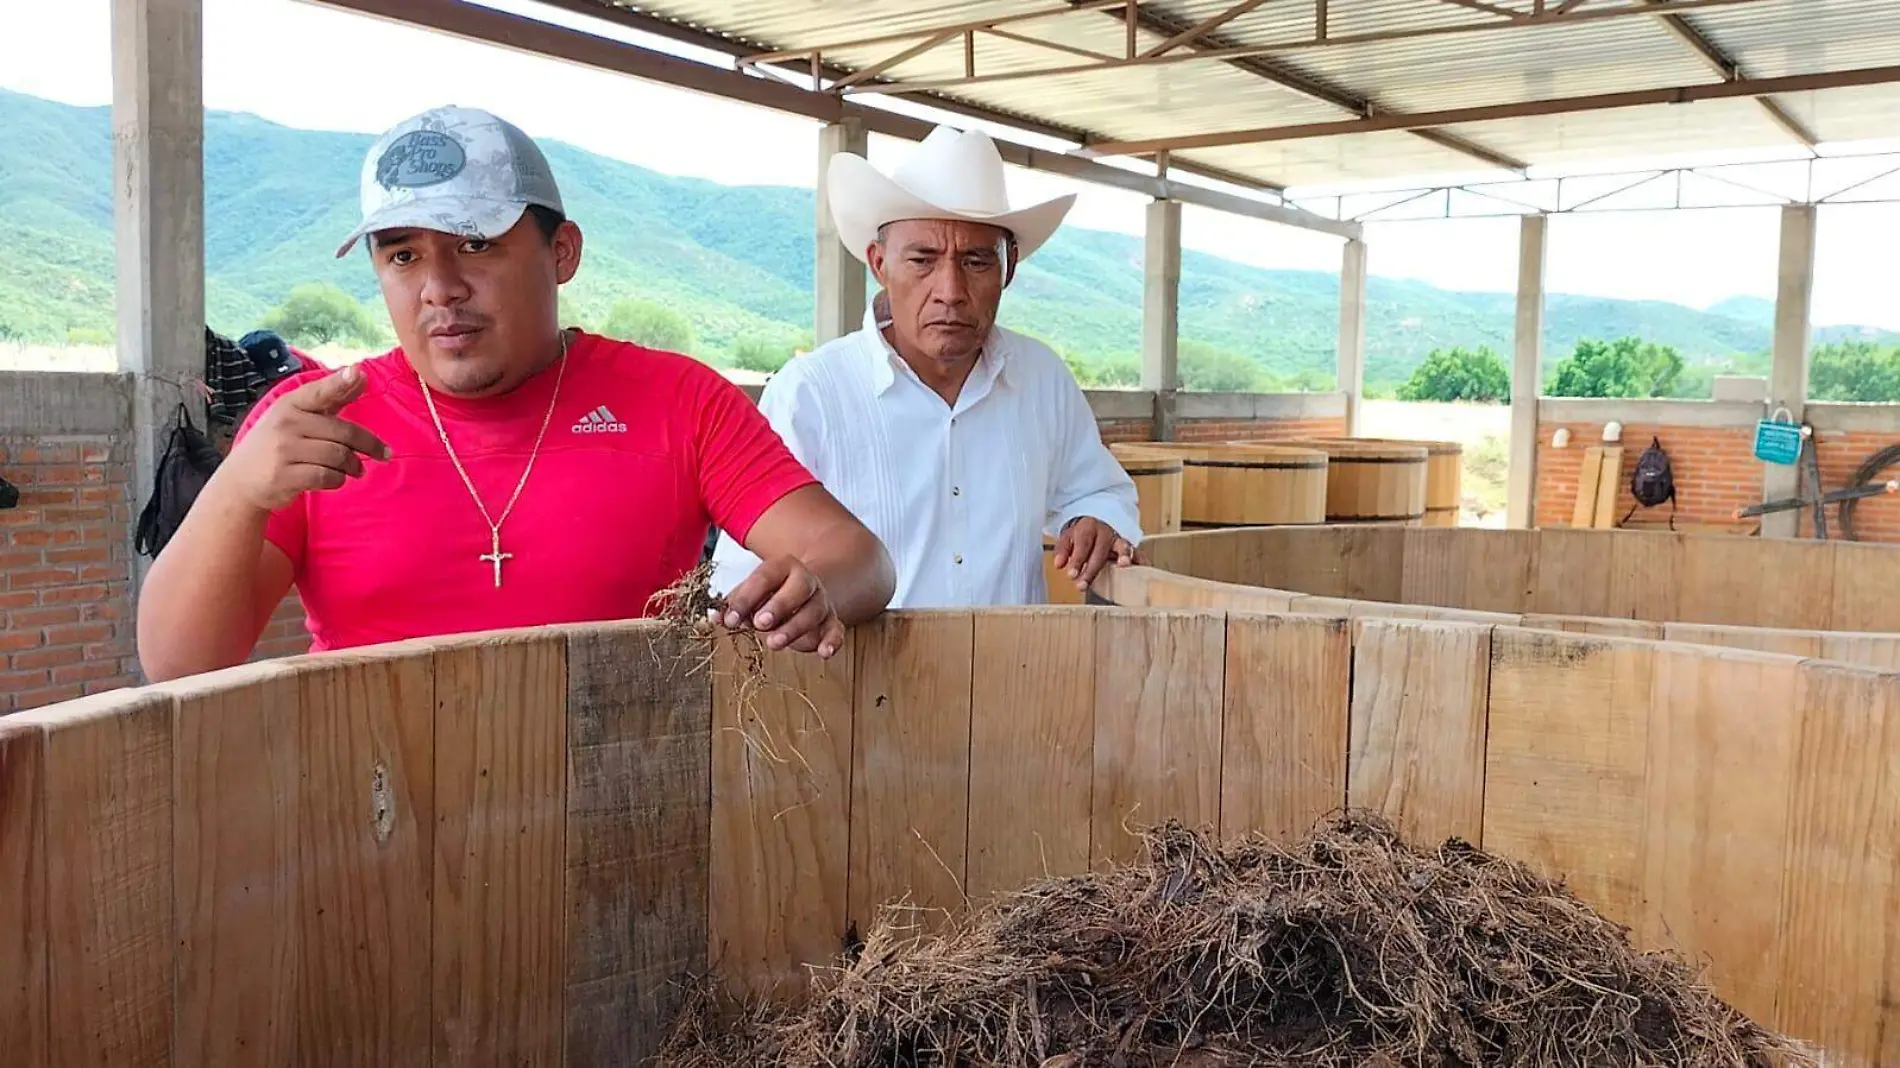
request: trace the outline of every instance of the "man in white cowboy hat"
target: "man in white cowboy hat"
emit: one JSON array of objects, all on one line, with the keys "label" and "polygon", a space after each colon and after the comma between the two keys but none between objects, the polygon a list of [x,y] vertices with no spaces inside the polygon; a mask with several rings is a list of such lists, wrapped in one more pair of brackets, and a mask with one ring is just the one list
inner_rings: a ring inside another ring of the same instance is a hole
[{"label": "man in white cowboy hat", "polygon": [[882,611],[895,585],[891,559],[875,537],[802,467],[740,389],[696,360],[560,326],[557,289],[577,272],[583,247],[542,151],[519,129],[484,111],[450,107],[422,113],[386,132],[370,149],[359,180],[362,218],[336,255],[363,241],[399,338],[397,348],[342,370],[316,369],[285,378],[252,409],[233,446],[153,565],[138,602],[138,654],[154,681],[244,661],[276,606],[294,584],[317,651],[433,635],[643,616],[653,597],[699,564],[710,524],[741,540],[765,560],[733,591],[723,623],[755,628],[769,647],[832,655],[843,645],[844,627]]},{"label": "man in white cowboy hat", "polygon": [[[1041,553],[1044,534],[1056,536],[1055,564],[1084,589],[1110,559],[1127,565],[1140,538],[1135,485],[1103,444],[1085,396],[1062,360],[1044,344],[996,325],[1000,298],[1020,265],[1052,235],[1073,203],[1073,195],[1022,207],[1009,204],[1001,155],[986,134],[938,127],[890,178],[851,153],[834,157],[825,181],[842,242],[870,267],[881,288],[862,328],[789,363],[766,385],[759,405],[795,454],[893,553],[898,573],[892,608],[1039,603],[1048,600]],[[754,559],[743,547],[722,538],[715,550],[715,590],[745,574]]]}]

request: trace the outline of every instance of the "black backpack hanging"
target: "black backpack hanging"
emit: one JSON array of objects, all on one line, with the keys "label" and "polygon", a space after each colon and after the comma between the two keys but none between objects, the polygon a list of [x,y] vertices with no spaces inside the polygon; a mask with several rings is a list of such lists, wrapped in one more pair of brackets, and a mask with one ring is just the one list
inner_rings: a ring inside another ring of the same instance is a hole
[{"label": "black backpack hanging", "polygon": [[209,436],[194,425],[185,406],[181,403],[165,449],[158,461],[151,496],[142,510],[138,522],[135,546],[139,553],[155,559],[182,523],[189,509],[222,460],[223,454]]},{"label": "black backpack hanging", "polygon": [[1674,517],[1676,510],[1676,492],[1671,462],[1658,437],[1653,436],[1651,445],[1644,450],[1637,462],[1631,478],[1631,491],[1637,503],[1621,521],[1626,524],[1638,507],[1657,507],[1666,500],[1671,503],[1670,530],[1674,530]]}]

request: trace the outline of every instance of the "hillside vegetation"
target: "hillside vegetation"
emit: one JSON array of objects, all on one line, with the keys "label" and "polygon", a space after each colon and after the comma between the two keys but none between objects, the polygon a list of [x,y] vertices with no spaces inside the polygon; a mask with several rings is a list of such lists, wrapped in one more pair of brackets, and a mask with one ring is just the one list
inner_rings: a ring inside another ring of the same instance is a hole
[{"label": "hillside vegetation", "polygon": [[[611,321],[657,324],[669,337],[688,336],[694,353],[719,363],[770,368],[809,339],[812,315],[812,191],[797,188],[728,186],[660,174],[551,141],[544,146],[589,240],[582,272],[563,294],[569,320],[598,328]],[[337,261],[333,248],[354,223],[357,174],[370,136],[296,130],[241,114],[212,112],[206,122],[207,304],[210,325],[233,336],[265,324],[299,286],[334,287],[362,304],[384,333],[388,322],[363,252]],[[75,108],[0,91],[0,340],[104,343],[114,330],[110,115],[104,108]],[[1330,273],[1259,269],[1191,251],[1184,254],[1180,317],[1187,384],[1202,388],[1331,388],[1338,318],[1336,277]],[[1123,235],[1067,228],[1025,266],[1003,305],[1003,323],[1047,339],[1093,382],[1126,383],[1138,373],[1142,241]],[[1741,298],[1705,311],[1659,301],[1636,302],[1553,295],[1547,313],[1548,374],[1582,339],[1636,337],[1674,349],[1684,359],[1683,389],[1703,385],[1716,367],[1765,371],[1772,324],[1763,302]],[[1513,331],[1511,295],[1449,292],[1422,283],[1373,278],[1369,290],[1367,377],[1369,392],[1391,395],[1435,349],[1484,347],[1508,354]],[[1887,343],[1894,337],[1850,328],[1820,334]]]}]

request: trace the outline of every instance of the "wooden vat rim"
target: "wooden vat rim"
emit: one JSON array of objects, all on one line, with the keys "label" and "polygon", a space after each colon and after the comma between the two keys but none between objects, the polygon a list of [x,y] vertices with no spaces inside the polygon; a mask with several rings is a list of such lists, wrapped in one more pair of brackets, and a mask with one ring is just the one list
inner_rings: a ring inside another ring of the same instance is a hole
[{"label": "wooden vat rim", "polygon": [[1182,466],[1212,469],[1280,470],[1326,470],[1329,465],[1326,460],[1312,461],[1255,461],[1212,459],[1183,459]]},{"label": "wooden vat rim", "polygon": [[1423,447],[1433,456],[1461,455],[1464,448],[1463,442],[1440,439],[1395,438],[1376,437],[1348,437],[1344,438],[1317,438],[1308,440],[1321,441],[1336,441],[1346,443],[1364,442]]},{"label": "wooden vat rim", "polygon": [[1224,459],[1253,456],[1325,462],[1327,453],[1319,449],[1264,442],[1165,442],[1161,443],[1141,443],[1141,447],[1149,448],[1178,457],[1186,464],[1197,459]]}]

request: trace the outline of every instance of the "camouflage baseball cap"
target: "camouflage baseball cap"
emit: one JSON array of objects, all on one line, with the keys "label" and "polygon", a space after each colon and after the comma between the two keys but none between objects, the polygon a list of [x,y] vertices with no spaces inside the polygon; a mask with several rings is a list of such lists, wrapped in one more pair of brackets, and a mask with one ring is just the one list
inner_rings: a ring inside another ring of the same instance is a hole
[{"label": "camouflage baseball cap", "polygon": [[363,236],[385,229],[416,228],[486,239],[496,238],[514,227],[531,204],[566,213],[551,168],[537,145],[517,127],[484,110],[450,106],[432,109],[398,124],[380,137],[365,158],[360,180],[362,221],[336,252],[342,259]]}]

